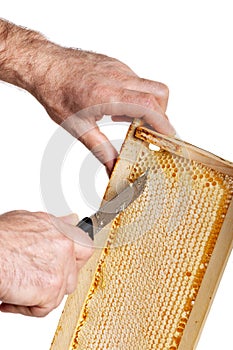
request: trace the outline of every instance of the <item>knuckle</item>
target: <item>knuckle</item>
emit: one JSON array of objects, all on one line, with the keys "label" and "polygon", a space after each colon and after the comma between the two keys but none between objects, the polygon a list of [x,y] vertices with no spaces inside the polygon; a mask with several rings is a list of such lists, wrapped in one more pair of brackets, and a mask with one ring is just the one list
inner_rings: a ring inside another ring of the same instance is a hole
[{"label": "knuckle", "polygon": [[52,221],[51,220],[53,216],[45,212],[40,211],[35,213],[34,214],[37,218],[46,222]]},{"label": "knuckle", "polygon": [[71,294],[76,290],[77,284],[72,284],[74,285],[70,285],[67,287],[66,294],[69,294],[67,295]]},{"label": "knuckle", "polygon": [[169,95],[169,90],[168,86],[162,83],[158,83],[159,87],[159,90],[160,96],[167,99]]},{"label": "knuckle", "polygon": [[94,250],[93,246],[91,245],[85,247],[84,248],[83,246],[81,250],[79,247],[76,253],[76,260],[78,263],[78,270],[90,259],[93,254]]},{"label": "knuckle", "polygon": [[91,90],[93,91],[93,97],[95,101],[96,102],[100,102],[105,103],[110,102],[114,102],[117,98],[119,94],[118,88],[113,85],[109,85],[99,82],[95,84],[95,89]]},{"label": "knuckle", "polygon": [[88,84],[88,85],[90,89],[90,91],[97,91],[101,90],[101,86],[99,80],[94,77],[93,77],[89,79]]},{"label": "knuckle", "polygon": [[88,247],[87,247],[85,251],[85,254],[86,260],[89,260],[93,254],[94,250],[94,247],[92,246]]},{"label": "knuckle", "polygon": [[53,309],[54,308],[46,307],[42,308],[38,307],[31,309],[31,313],[34,317],[38,317],[41,318],[47,316]]},{"label": "knuckle", "polygon": [[145,106],[145,107],[153,110],[156,107],[154,106],[158,104],[154,103],[156,102],[155,99],[154,95],[147,93],[146,92],[143,96],[143,103]]},{"label": "knuckle", "polygon": [[69,239],[65,237],[61,236],[59,239],[59,247],[61,251],[62,256],[67,256],[69,257],[74,255],[74,243]]},{"label": "knuckle", "polygon": [[36,212],[33,214],[40,218],[45,219],[46,218],[47,219],[48,218],[48,214],[44,212],[40,211]]},{"label": "knuckle", "polygon": [[54,275],[49,279],[48,284],[49,289],[52,289],[54,294],[56,294],[60,291],[62,287],[64,282],[63,279],[61,275],[61,273],[54,273]]},{"label": "knuckle", "polygon": [[54,262],[55,260],[59,263],[59,268],[63,269],[66,265],[69,260],[74,257],[75,253],[74,248],[74,243],[70,240],[68,238],[64,237],[59,233],[58,234],[53,240],[53,246],[51,251],[55,257],[55,258],[52,262],[54,268],[55,266],[56,271],[59,272],[59,271],[56,267]]},{"label": "knuckle", "polygon": [[78,280],[78,272],[77,270],[69,275],[68,282],[66,288],[66,294],[70,294],[74,292],[77,286]]},{"label": "knuckle", "polygon": [[49,306],[50,311],[51,311],[57,308],[60,304],[65,294],[66,293],[64,293],[60,294],[57,298],[54,298],[51,302]]},{"label": "knuckle", "polygon": [[84,264],[90,259],[93,254],[94,250],[92,247],[86,247],[85,250],[84,248],[82,253],[81,260],[83,261],[83,265]]}]

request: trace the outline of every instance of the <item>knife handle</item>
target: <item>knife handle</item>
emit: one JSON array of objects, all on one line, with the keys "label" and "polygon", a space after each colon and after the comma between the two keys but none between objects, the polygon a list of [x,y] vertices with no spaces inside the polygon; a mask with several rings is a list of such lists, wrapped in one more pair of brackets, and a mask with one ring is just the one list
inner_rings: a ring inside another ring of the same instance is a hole
[{"label": "knife handle", "polygon": [[88,217],[86,217],[82,219],[76,226],[78,227],[87,233],[88,233],[89,237],[93,240],[94,240],[94,232],[92,219]]}]

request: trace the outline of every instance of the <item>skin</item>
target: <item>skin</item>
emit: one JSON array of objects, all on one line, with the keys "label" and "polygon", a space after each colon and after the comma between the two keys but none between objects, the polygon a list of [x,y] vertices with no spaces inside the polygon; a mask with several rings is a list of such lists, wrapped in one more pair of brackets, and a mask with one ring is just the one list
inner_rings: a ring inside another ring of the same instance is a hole
[{"label": "skin", "polygon": [[[113,58],[100,54],[74,49],[61,47],[49,41],[40,34],[15,25],[0,19],[0,80],[10,83],[26,90],[34,96],[44,107],[51,118],[57,123],[65,128],[91,150],[100,161],[106,166],[107,172],[111,173],[118,153],[104,134],[100,132],[96,122],[106,114],[111,115],[113,121],[130,121],[134,118],[141,118],[159,132],[170,135],[174,135],[175,131],[167,118],[166,113],[168,98],[168,89],[166,85],[139,77],[125,64]],[[0,216],[0,299],[2,303],[0,310],[6,312],[17,312],[25,315],[36,316],[45,316],[54,308],[58,306],[65,294],[73,292],[77,283],[77,276],[80,269],[92,254],[92,243],[85,233],[74,226],[78,220],[73,217],[57,218],[45,213],[32,213],[24,211],[14,211]],[[78,237],[79,245],[65,236]]]},{"label": "skin", "polygon": [[[51,215],[40,212],[34,213],[19,210],[3,214],[0,218],[0,261],[1,271],[0,290],[2,303],[0,309],[3,312],[19,313],[30,316],[44,316],[59,305],[65,294],[69,294],[73,292],[77,285],[78,272],[92,254],[92,244],[86,233],[73,227],[78,221],[76,214],[61,218],[57,218]],[[69,234],[75,229],[80,244],[74,243],[63,234],[64,230]]]}]

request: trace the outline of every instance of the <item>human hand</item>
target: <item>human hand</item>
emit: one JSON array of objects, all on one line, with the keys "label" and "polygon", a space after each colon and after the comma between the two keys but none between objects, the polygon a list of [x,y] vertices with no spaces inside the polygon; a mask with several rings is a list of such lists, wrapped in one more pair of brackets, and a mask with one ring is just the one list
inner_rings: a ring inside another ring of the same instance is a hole
[{"label": "human hand", "polygon": [[45,108],[52,119],[65,128],[86,145],[106,167],[110,174],[113,167],[117,153],[107,137],[99,130],[96,122],[101,119],[103,115],[111,115],[114,121],[130,121],[134,118],[141,118],[159,132],[166,134],[173,135],[175,131],[165,114],[168,100],[168,89],[164,84],[138,77],[127,65],[115,59],[100,54],[62,47],[46,40],[41,34],[19,27],[0,19],[0,79],[21,87],[27,90],[35,96]]},{"label": "human hand", "polygon": [[36,81],[41,82],[35,84],[31,92],[43,105],[52,119],[62,126],[87,146],[106,167],[110,174],[117,156],[117,152],[104,134],[98,129],[97,122],[105,115],[111,115],[113,121],[130,121],[134,118],[141,118],[159,132],[171,135],[175,133],[165,113],[168,100],[168,89],[164,84],[140,78],[127,66],[118,60],[99,54],[72,49],[63,48],[47,42],[38,57],[39,64],[35,70]]},{"label": "human hand", "polygon": [[[57,218],[51,215],[41,212],[33,213],[26,211],[12,211],[4,214],[0,216],[0,299],[2,303],[0,306],[0,311],[4,312],[19,313],[24,315],[41,317],[46,315],[60,304],[65,294],[69,294],[73,292],[77,285],[77,276],[80,269],[90,257],[92,253],[92,242],[88,236],[81,230],[74,226],[78,221],[77,216],[73,214],[62,218]],[[63,232],[68,236],[76,235],[76,241],[81,243],[74,243],[71,239],[66,238]]]}]

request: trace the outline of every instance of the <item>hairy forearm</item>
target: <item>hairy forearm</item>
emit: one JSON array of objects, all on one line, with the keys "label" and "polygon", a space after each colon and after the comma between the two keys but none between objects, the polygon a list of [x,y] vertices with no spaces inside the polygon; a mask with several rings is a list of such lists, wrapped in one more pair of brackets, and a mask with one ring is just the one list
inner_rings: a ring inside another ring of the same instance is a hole
[{"label": "hairy forearm", "polygon": [[[88,147],[107,168],[110,172],[113,167],[117,153],[107,138],[98,129],[96,122],[105,114],[112,115],[114,121],[123,120],[121,116],[126,116],[126,121],[130,121],[134,118],[141,118],[159,132],[174,136],[175,131],[165,114],[168,100],[168,88],[162,83],[140,78],[125,64],[113,58],[91,52],[62,47],[47,40],[39,33],[19,27],[0,19],[0,79],[25,89],[33,95],[44,107],[52,119],[65,128]],[[81,111],[93,106],[97,106],[86,113],[82,114]]]},{"label": "hairy forearm", "polygon": [[[41,75],[43,70],[41,56],[39,54],[41,47],[48,45],[48,41],[39,33],[15,25],[0,18],[0,80],[10,83],[28,90],[30,91],[35,83],[35,79],[38,79],[41,69]],[[40,58],[40,62],[38,62],[39,56]]]}]

